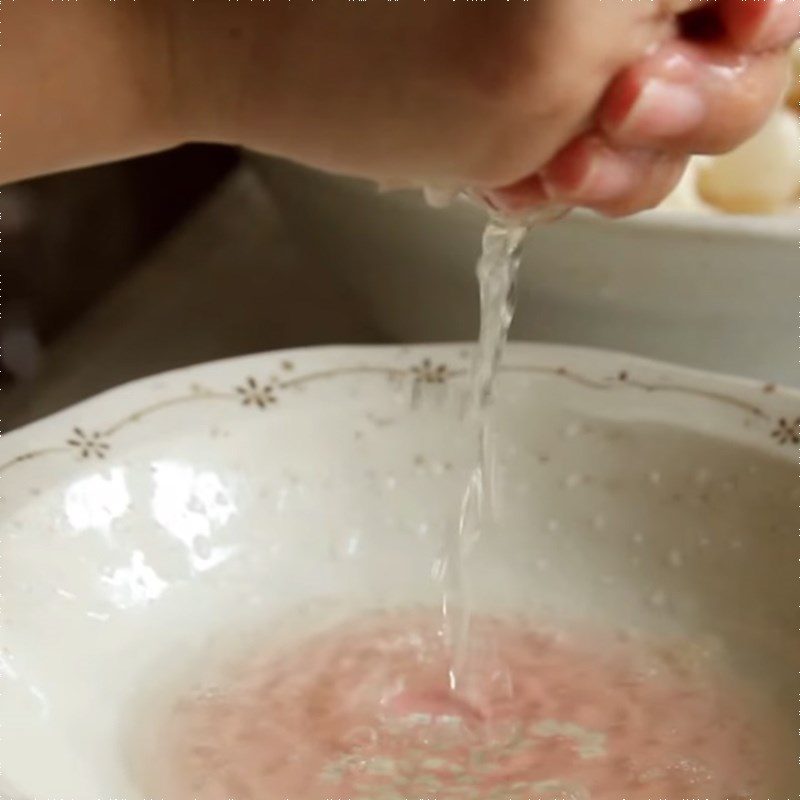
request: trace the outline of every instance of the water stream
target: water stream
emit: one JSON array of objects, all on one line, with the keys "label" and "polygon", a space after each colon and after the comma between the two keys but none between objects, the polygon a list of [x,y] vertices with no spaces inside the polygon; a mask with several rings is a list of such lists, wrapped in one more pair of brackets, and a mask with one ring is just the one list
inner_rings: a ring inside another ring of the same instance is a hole
[{"label": "water stream", "polygon": [[480,332],[472,368],[467,411],[468,423],[477,429],[475,465],[469,477],[461,505],[458,526],[453,528],[445,540],[441,574],[442,594],[443,634],[452,654],[452,663],[449,672],[450,690],[458,692],[468,653],[470,621],[472,612],[471,594],[466,577],[466,562],[479,539],[491,531],[494,520],[494,460],[491,423],[489,417],[498,368],[501,362],[515,308],[515,287],[520,264],[522,247],[529,228],[525,222],[490,219],[484,230],[481,255],[476,268],[480,294]]}]

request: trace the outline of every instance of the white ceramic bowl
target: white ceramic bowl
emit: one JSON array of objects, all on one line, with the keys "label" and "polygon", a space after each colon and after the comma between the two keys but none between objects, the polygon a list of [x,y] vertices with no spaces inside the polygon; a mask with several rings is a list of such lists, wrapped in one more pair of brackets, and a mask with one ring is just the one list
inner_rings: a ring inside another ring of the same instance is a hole
[{"label": "white ceramic bowl", "polygon": [[[331,348],[260,355],[200,366],[129,384],[2,438],[0,448],[4,493],[2,522],[1,762],[8,796],[94,798],[142,796],[130,766],[130,743],[164,685],[200,653],[219,654],[231,637],[261,635],[298,608],[309,620],[355,608],[437,601],[440,586],[430,577],[430,564],[458,508],[474,440],[452,410],[461,402],[470,349],[456,345],[406,348]],[[496,420],[502,484],[498,502],[502,534],[488,537],[470,564],[479,608],[548,609],[566,617],[714,640],[727,652],[734,666],[782,704],[788,742],[796,733],[796,508],[800,500],[795,453],[800,435],[800,395],[793,391],[693,372],[625,356],[566,348],[512,346],[502,374]]]},{"label": "white ceramic bowl", "polygon": [[[798,216],[748,217],[656,211],[613,223],[582,212],[529,236],[520,281],[520,300],[514,332],[521,339],[615,349],[716,371],[800,386],[797,360]],[[342,274],[388,336],[397,341],[463,340],[472,336],[477,324],[477,297],[473,272],[485,217],[466,204],[435,212],[425,205],[419,192],[380,195],[367,183],[334,177],[282,162],[254,160],[276,196],[295,237],[317,261]]]}]

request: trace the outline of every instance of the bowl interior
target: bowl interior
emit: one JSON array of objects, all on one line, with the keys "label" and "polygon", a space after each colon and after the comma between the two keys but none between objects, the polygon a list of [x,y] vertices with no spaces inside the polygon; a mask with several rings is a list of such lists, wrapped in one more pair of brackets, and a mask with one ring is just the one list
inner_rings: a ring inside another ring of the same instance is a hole
[{"label": "bowl interior", "polygon": [[[24,795],[102,796],[137,791],[129,754],[130,733],[175,681],[224,656],[236,642],[274,639],[366,608],[438,603],[441,587],[430,571],[447,531],[452,531],[474,455],[475,431],[460,419],[469,353],[462,347],[316,351],[296,357],[264,356],[203,367],[119,390],[5,440],[7,512],[1,524],[5,621],[0,640],[5,684],[0,709],[8,731],[0,746],[6,781]],[[787,738],[792,735],[791,695],[798,652],[794,636],[795,510],[800,500],[789,420],[796,396],[616,356],[553,348],[516,347],[502,375],[495,414],[496,527],[486,532],[466,564],[478,609],[546,614],[710,642],[747,678],[783,707]]]}]

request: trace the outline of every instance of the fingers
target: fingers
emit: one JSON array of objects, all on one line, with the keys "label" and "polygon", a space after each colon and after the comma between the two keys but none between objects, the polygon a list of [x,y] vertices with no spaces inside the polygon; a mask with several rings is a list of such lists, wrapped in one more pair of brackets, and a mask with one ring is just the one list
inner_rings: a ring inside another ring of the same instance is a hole
[{"label": "fingers", "polygon": [[487,199],[496,208],[512,213],[547,204],[589,207],[609,216],[627,215],[658,205],[676,186],[692,153],[716,154],[729,151],[752,137],[763,125],[780,101],[785,85],[787,61],[783,48],[800,34],[800,0],[663,0],[666,13],[683,14],[684,32],[617,77],[601,102],[594,133],[577,138],[537,174],[489,194]]},{"label": "fingers", "polygon": [[602,103],[599,124],[611,141],[622,147],[662,149],[673,152],[714,154],[731,150],[756,133],[780,100],[786,78],[786,58],[781,52],[771,51],[756,55],[742,55],[724,46],[712,47],[677,41],[663,46],[659,51],[623,73],[612,85]]},{"label": "fingers", "polygon": [[720,7],[720,15],[731,42],[735,46],[756,52],[786,46],[800,35],[800,0],[771,0],[756,2],[741,2],[741,0],[725,0]]},{"label": "fingers", "polygon": [[597,136],[583,136],[562,151],[540,172],[513,185],[491,192],[486,199],[495,208],[511,214],[546,204],[588,207],[610,216],[620,216],[653,207],[668,195],[677,184],[688,160],[681,155],[659,154],[654,152],[617,150]]},{"label": "fingers", "polygon": [[689,160],[688,156],[651,152],[640,152],[627,155],[628,162],[632,167],[635,181],[631,189],[624,193],[592,205],[592,209],[608,217],[623,217],[654,208],[667,198],[677,186],[686,169]]}]

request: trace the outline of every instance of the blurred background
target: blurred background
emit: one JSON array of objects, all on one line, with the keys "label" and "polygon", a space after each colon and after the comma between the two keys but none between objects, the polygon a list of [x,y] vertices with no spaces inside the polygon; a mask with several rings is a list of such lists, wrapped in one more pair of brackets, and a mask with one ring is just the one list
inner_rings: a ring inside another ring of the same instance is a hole
[{"label": "blurred background", "polygon": [[[202,361],[278,347],[309,345],[339,340],[370,341],[377,339],[344,290],[322,264],[314,265],[314,278],[285,235],[280,217],[264,183],[250,173],[238,149],[212,146],[190,146],[126,162],[52,176],[2,187],[2,315],[0,319],[2,430],[6,431],[119,383],[156,372]],[[281,298],[280,305],[267,303],[275,295]]]}]

